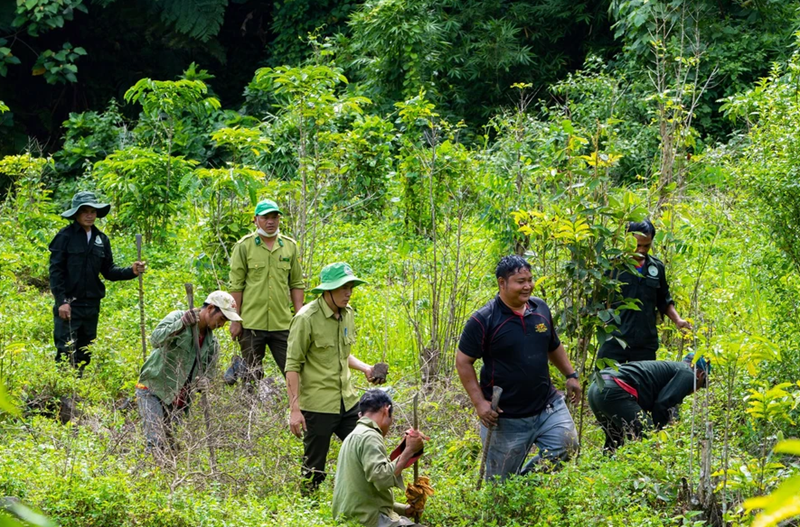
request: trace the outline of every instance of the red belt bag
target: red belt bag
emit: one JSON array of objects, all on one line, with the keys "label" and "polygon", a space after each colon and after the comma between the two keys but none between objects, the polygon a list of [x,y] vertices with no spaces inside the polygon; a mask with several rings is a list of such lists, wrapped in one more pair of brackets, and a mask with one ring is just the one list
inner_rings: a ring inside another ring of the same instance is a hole
[{"label": "red belt bag", "polygon": [[608,375],[602,375],[603,379],[606,380],[610,379],[614,381],[620,388],[632,396],[638,401],[638,391],[634,387],[615,377]]}]

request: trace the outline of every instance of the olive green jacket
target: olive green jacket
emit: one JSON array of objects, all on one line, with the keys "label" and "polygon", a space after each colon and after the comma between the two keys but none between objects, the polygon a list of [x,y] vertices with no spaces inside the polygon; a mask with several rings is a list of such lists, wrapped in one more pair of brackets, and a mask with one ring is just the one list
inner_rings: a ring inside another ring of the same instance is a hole
[{"label": "olive green jacket", "polygon": [[382,513],[393,520],[399,520],[400,516],[395,512],[395,508],[404,506],[394,503],[392,487],[405,489],[402,477],[395,474],[396,462],[389,459],[382,434],[378,425],[368,417],[362,417],[353,431],[344,441],[340,450],[337,465],[332,505],[332,511],[335,519],[353,519],[368,527],[378,526],[379,514]]},{"label": "olive green jacket", "polygon": [[247,329],[269,331],[287,331],[292,318],[293,306],[290,289],[304,289],[303,273],[299,261],[296,243],[293,239],[279,234],[271,251],[255,232],[244,237],[234,246],[230,263],[230,292],[242,292],[240,311],[243,327]]},{"label": "olive green jacket", "polygon": [[351,383],[351,371],[348,365],[351,347],[355,342],[355,331],[353,310],[349,305],[340,310],[340,319],[336,319],[333,312],[321,296],[318,299],[305,305],[292,320],[290,327],[285,372],[298,372],[300,380],[299,403],[300,410],[331,414],[340,414],[342,401],[346,410],[352,409],[357,403],[359,399]]},{"label": "olive green jacket", "polygon": [[[185,385],[196,362],[196,353],[191,329],[184,327],[181,318],[185,312],[177,310],[167,315],[152,332],[150,340],[153,350],[141,369],[138,383],[145,386],[165,404],[172,403],[181,389]],[[219,344],[212,331],[208,330],[201,348],[202,371],[195,373],[195,377],[199,375],[209,375],[214,369],[219,353]]]}]

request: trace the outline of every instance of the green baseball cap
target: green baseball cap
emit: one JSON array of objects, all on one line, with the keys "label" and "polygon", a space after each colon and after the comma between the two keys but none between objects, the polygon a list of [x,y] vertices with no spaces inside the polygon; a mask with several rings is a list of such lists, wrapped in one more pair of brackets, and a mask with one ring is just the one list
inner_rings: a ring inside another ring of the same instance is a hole
[{"label": "green baseball cap", "polygon": [[88,206],[97,210],[97,218],[102,218],[106,216],[110,210],[110,204],[100,203],[93,192],[87,191],[82,191],[75,194],[72,199],[71,208],[60,215],[63,217],[69,219],[73,219],[77,214],[81,206]]},{"label": "green baseball cap", "polygon": [[321,283],[310,292],[315,293],[321,293],[324,291],[334,290],[352,281],[354,286],[369,283],[357,277],[356,277],[351,267],[346,262],[337,262],[328,265],[323,268],[320,274],[320,279]]},{"label": "green baseball cap", "polygon": [[255,210],[255,216],[262,216],[270,213],[275,212],[282,215],[283,214],[274,200],[264,199],[257,204]]}]

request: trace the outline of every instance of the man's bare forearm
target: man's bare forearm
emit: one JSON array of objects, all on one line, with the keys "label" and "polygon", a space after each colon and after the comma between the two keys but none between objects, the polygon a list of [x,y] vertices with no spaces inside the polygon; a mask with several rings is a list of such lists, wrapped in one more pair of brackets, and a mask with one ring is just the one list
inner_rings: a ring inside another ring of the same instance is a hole
[{"label": "man's bare forearm", "polygon": [[298,372],[288,371],[286,373],[286,380],[288,397],[291,411],[300,411],[299,402],[299,376]]},{"label": "man's bare forearm", "polygon": [[474,406],[477,406],[480,402],[485,400],[485,398],[479,384],[474,365],[474,360],[462,352],[458,350],[456,360],[456,367],[461,382],[468,394]]}]

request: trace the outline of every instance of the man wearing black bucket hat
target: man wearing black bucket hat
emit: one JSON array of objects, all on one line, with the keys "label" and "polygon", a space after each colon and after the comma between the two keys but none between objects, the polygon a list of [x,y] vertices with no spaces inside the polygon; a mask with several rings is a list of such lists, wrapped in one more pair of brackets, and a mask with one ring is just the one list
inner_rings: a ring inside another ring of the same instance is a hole
[{"label": "man wearing black bucket hat", "polygon": [[96,337],[101,299],[105,296],[105,287],[99,275],[111,281],[135,279],[145,268],[145,263],[136,261],[131,267],[122,268],[115,265],[108,237],[94,225],[96,219],[105,217],[111,208],[109,204],[100,203],[92,192],[82,191],[74,195],[71,208],[61,216],[73,222],[58,232],[50,244],[50,288],[54,297],[54,339],[57,350],[56,360],[67,360],[81,372],[91,359],[88,347]]}]

